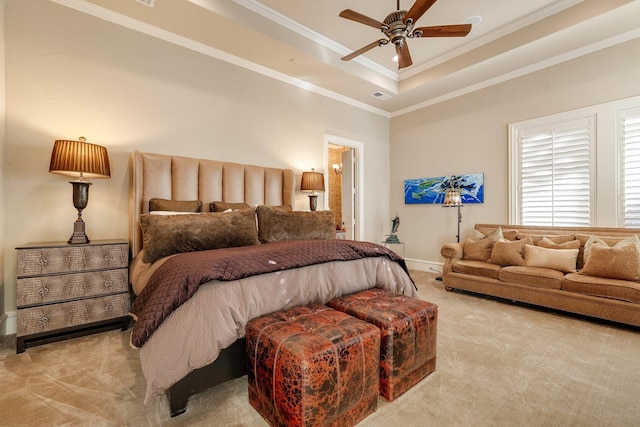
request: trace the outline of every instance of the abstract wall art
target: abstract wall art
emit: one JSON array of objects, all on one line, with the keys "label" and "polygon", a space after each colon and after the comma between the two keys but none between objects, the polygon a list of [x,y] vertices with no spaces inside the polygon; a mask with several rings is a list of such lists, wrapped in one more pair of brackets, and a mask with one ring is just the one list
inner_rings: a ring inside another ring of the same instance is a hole
[{"label": "abstract wall art", "polygon": [[439,204],[443,203],[446,193],[451,187],[452,180],[455,188],[460,191],[463,204],[472,203],[484,203],[484,173],[476,173],[474,174],[468,174],[427,178],[408,179],[404,181],[404,186],[405,204]]}]

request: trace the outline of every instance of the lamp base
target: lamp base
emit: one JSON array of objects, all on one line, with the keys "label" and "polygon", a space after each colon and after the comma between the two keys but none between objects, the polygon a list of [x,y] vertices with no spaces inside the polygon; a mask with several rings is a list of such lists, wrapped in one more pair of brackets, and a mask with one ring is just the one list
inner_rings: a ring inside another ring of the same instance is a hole
[{"label": "lamp base", "polygon": [[318,195],[316,194],[311,194],[310,196],[309,194],[310,210],[312,211],[316,211],[317,207],[317,201]]},{"label": "lamp base", "polygon": [[79,216],[74,225],[74,231],[69,240],[68,239],[68,244],[87,244],[91,242],[88,237],[85,233],[85,223]]}]

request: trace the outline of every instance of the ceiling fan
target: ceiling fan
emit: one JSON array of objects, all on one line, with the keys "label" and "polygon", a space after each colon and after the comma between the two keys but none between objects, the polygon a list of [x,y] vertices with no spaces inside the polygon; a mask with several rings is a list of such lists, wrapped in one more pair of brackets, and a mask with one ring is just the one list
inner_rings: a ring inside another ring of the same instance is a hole
[{"label": "ceiling fan", "polygon": [[394,43],[398,59],[398,68],[402,69],[413,64],[407,43],[407,38],[436,37],[464,37],[470,32],[472,25],[467,24],[415,27],[416,21],[438,0],[417,0],[408,11],[400,10],[400,0],[397,0],[397,10],[391,13],[381,22],[349,9],[343,10],[338,16],[348,19],[379,29],[388,37],[377,40],[341,58],[344,61],[348,61],[376,47],[388,44],[389,42]]}]

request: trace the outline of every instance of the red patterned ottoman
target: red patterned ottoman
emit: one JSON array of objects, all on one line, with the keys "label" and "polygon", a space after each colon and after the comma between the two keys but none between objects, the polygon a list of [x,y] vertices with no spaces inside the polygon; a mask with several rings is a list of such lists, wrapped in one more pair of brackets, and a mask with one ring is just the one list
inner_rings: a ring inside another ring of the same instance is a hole
[{"label": "red patterned ottoman", "polygon": [[295,308],[271,314],[249,321],[246,327],[246,339],[248,355],[248,391],[250,403],[271,426],[353,426],[377,409],[380,340],[380,331],[375,326],[320,304]]},{"label": "red patterned ottoman", "polygon": [[436,364],[437,316],[438,308],[435,304],[379,289],[371,289],[332,299],[327,305],[375,325],[381,329],[380,374],[380,394],[390,401],[394,400],[435,370]]}]

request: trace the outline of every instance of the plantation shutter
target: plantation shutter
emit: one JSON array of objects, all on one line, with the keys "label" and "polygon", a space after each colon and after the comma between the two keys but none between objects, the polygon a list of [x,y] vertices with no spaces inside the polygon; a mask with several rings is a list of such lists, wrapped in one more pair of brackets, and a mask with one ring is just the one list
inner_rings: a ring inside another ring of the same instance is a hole
[{"label": "plantation shutter", "polygon": [[619,117],[621,152],[621,162],[623,203],[624,227],[640,227],[640,108],[627,110],[621,112]]},{"label": "plantation shutter", "polygon": [[593,137],[593,118],[585,118],[524,131],[520,135],[519,141],[520,161],[519,189],[520,223],[524,225],[555,226],[591,226],[591,148]]}]

